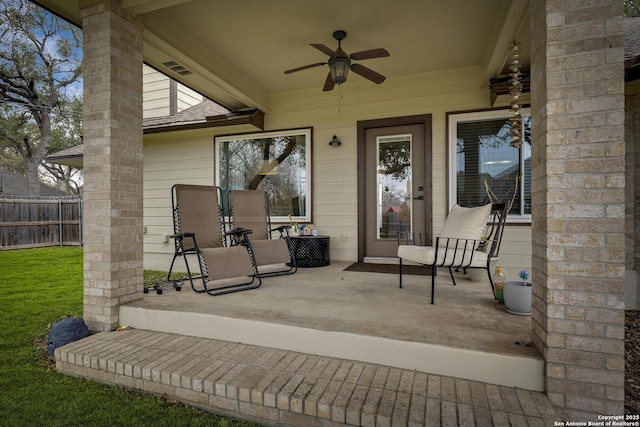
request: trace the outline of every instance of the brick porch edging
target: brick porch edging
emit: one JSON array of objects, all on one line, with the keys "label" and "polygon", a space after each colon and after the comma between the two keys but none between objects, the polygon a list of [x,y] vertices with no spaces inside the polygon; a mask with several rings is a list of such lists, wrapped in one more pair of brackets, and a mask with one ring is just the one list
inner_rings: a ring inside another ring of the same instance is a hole
[{"label": "brick porch edging", "polygon": [[520,425],[539,426],[552,425],[557,418],[554,408],[544,394],[529,391],[372,364],[236,343],[149,331],[132,329],[116,332],[103,332],[56,349],[55,354],[57,371],[70,375],[159,394],[216,413],[267,425],[316,426],[342,425],[389,426],[457,425],[496,426]]}]

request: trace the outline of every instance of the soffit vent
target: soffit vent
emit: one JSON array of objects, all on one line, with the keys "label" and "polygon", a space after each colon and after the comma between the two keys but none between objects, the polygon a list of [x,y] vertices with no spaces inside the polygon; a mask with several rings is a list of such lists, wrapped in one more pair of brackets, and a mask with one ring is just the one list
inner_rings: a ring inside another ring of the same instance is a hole
[{"label": "soffit vent", "polygon": [[169,62],[164,62],[163,65],[175,72],[181,75],[188,75],[193,73],[189,70],[175,61],[167,61]]}]

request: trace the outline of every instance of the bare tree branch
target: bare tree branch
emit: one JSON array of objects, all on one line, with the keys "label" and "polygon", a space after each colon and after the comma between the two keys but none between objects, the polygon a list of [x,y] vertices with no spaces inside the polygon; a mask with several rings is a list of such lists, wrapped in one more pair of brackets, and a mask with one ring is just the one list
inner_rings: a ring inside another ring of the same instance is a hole
[{"label": "bare tree branch", "polygon": [[[71,85],[78,84],[82,74],[81,61],[81,33],[79,29],[56,17],[27,0],[11,0],[0,2],[0,32],[3,41],[0,45],[0,129],[0,148],[13,150],[22,157],[30,194],[39,195],[39,170],[53,143],[58,147],[75,145],[80,143],[75,126],[67,127],[70,123],[65,115],[73,111],[64,107],[72,101],[66,91]],[[61,180],[65,181],[65,174],[58,174]]]}]

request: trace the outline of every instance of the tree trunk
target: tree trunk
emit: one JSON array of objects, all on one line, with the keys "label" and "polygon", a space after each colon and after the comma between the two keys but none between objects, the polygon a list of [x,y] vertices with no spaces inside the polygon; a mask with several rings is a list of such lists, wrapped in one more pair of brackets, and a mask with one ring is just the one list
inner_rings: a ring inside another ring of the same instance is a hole
[{"label": "tree trunk", "polygon": [[28,196],[40,196],[39,167],[45,158],[51,143],[51,122],[48,114],[37,114],[40,112],[33,112],[40,130],[40,141],[36,144],[27,140],[25,141],[26,151],[24,158],[24,166],[28,184]]},{"label": "tree trunk", "polygon": [[248,185],[248,189],[252,190],[256,190],[265,177],[267,172],[271,172],[276,167],[284,161],[293,151],[296,145],[296,137],[287,137],[287,145],[281,154],[273,161],[269,161],[270,155],[270,150],[271,142],[267,142],[263,148],[263,161],[268,167],[262,171],[264,174],[259,173],[255,175]]},{"label": "tree trunk", "polygon": [[29,196],[40,196],[40,184],[38,174],[38,169],[40,162],[36,162],[33,157],[29,157],[24,159],[24,166],[28,187],[27,191]]}]

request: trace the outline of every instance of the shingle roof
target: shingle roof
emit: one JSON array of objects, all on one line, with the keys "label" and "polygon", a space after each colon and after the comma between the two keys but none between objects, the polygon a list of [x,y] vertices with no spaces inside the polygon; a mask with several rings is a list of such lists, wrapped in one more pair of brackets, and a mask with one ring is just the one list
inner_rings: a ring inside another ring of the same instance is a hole
[{"label": "shingle roof", "polygon": [[[10,171],[0,169],[0,195],[5,196],[9,195],[13,196],[17,195],[24,196],[28,195],[28,183],[26,177]],[[69,196],[69,194],[42,183],[40,183],[40,196]]]},{"label": "shingle roof", "polygon": [[66,165],[77,168],[83,168],[83,145],[81,144],[52,154],[46,157],[45,162]]},{"label": "shingle roof", "polygon": [[174,115],[158,117],[147,118],[143,120],[143,129],[147,130],[151,129],[168,127],[182,125],[190,125],[202,123],[206,123],[206,117],[211,116],[224,115],[229,113],[229,110],[209,100],[206,100]]},{"label": "shingle roof", "polygon": [[[224,116],[230,111],[210,100],[206,100],[180,112],[169,116],[155,117],[143,119],[143,131],[154,130],[159,131],[162,129],[170,130],[185,126],[195,126],[207,124],[207,117],[216,116]],[[66,164],[76,167],[82,167],[83,145],[81,144],[52,154],[46,157],[46,161],[54,163]]]},{"label": "shingle roof", "polygon": [[83,150],[82,145],[78,145],[73,147],[63,150],[57,152],[53,155],[48,157],[54,158],[52,157],[69,157],[73,156],[82,155],[83,154]]}]

